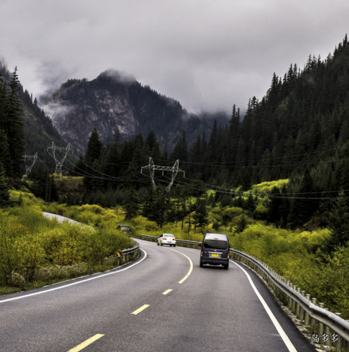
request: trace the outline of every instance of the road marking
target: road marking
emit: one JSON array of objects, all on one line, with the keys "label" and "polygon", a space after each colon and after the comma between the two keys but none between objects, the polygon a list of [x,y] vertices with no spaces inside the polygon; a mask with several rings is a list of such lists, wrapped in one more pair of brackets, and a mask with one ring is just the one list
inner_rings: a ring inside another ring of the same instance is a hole
[{"label": "road marking", "polygon": [[187,274],[183,279],[178,282],[178,284],[182,284],[190,275],[193,269],[193,263],[191,259],[186,255],[185,254],[180,252],[173,249],[168,249],[171,250],[180,254],[184,256],[189,260],[190,264],[190,268]]},{"label": "road marking", "polygon": [[104,334],[97,334],[95,335],[77,346],[72,349],[71,349],[67,352],[76,352],[80,351],[94,342],[104,336]]},{"label": "road marking", "polygon": [[143,311],[144,310],[150,306],[146,304],[144,305],[138,309],[131,313],[131,314],[136,315]]},{"label": "road marking", "polygon": [[161,294],[166,295],[172,291],[172,289],[169,289],[167,290]]},{"label": "road marking", "polygon": [[3,300],[0,300],[0,304],[3,303],[7,302],[21,299],[37,295],[43,294],[57,290],[59,290],[65,288],[83,283],[101,278],[107,276],[117,274],[124,271],[129,269],[139,264],[144,260],[145,260],[147,256],[147,252],[142,249],[139,249],[144,252],[144,258],[143,258],[139,261],[138,262],[127,267],[126,268],[111,272],[94,277],[83,280],[58,287],[46,290],[21,296]]},{"label": "road marking", "polygon": [[255,286],[250,276],[247,271],[238,264],[234,262],[232,262],[236,265],[244,272],[248,279],[252,287],[263,306],[270,318],[279,334],[283,340],[286,346],[290,352],[297,352],[297,351],[292,343],[281,326],[276,318],[263,298]]}]

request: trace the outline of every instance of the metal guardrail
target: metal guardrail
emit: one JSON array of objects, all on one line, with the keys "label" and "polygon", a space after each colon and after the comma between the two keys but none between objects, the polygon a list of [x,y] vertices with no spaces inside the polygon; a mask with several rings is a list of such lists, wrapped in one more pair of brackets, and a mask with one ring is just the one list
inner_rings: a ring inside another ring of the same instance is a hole
[{"label": "metal guardrail", "polygon": [[[268,286],[273,290],[275,294],[299,320],[305,327],[310,334],[310,341],[317,347],[325,346],[329,349],[338,352],[349,352],[349,321],[345,320],[340,317],[340,313],[333,313],[327,310],[322,303],[316,304],[316,298],[313,298],[303,290],[287,280],[278,274],[266,264],[254,257],[243,252],[231,248],[231,258],[236,260],[248,266],[258,273],[265,281]],[[201,242],[182,240],[176,239],[178,245],[192,246],[194,248],[201,247]],[[156,241],[158,237],[146,235],[142,235],[142,238],[151,241]]]},{"label": "metal guardrail", "polygon": [[138,243],[135,241],[134,240],[135,245],[134,247],[125,249],[121,251],[117,251],[117,257],[118,257],[117,261],[117,265],[124,264],[130,261],[137,259],[139,255],[140,247],[139,243]]},{"label": "metal guardrail", "polygon": [[139,243],[135,242],[137,244],[134,247],[122,250],[122,252],[121,250],[122,254],[130,254],[138,250],[139,250]]}]

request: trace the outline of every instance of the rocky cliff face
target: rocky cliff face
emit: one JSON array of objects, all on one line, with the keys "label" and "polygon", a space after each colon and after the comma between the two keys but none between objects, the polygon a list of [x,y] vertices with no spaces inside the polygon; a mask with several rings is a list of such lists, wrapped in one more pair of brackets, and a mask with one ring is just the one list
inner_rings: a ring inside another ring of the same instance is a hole
[{"label": "rocky cliff face", "polygon": [[96,128],[103,143],[107,144],[113,141],[118,130],[122,139],[131,139],[141,132],[144,138],[153,130],[161,146],[170,152],[185,130],[189,144],[205,131],[208,138],[213,120],[207,119],[200,119],[196,116],[187,113],[178,102],[161,95],[146,86],[145,87],[133,79],[123,77],[119,73],[108,71],[103,73],[92,81],[82,80],[69,80],[58,89],[46,103],[44,109],[52,119],[54,125],[66,141],[70,143],[81,154],[85,153],[90,132]]},{"label": "rocky cliff face", "polygon": [[113,78],[100,76],[96,80],[89,82],[85,80],[70,80],[61,86],[47,103],[44,108],[52,119],[54,125],[60,133],[62,137],[74,147],[79,153],[84,154],[89,136],[91,131],[96,128],[103,143],[106,144],[112,142],[118,130],[123,138],[130,138],[135,135],[139,124],[136,118],[128,96],[127,85],[117,81]]}]

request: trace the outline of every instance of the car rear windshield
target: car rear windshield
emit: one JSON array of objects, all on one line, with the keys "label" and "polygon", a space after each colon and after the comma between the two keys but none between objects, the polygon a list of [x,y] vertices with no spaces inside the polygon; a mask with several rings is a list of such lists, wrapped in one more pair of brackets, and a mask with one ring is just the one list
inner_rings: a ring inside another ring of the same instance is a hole
[{"label": "car rear windshield", "polygon": [[225,241],[208,239],[204,241],[204,244],[205,248],[225,249],[228,247],[227,241]]},{"label": "car rear windshield", "polygon": [[163,237],[174,237],[174,235],[170,234],[163,234]]},{"label": "car rear windshield", "polygon": [[226,249],[228,246],[228,242],[226,236],[227,235],[217,234],[207,234],[204,241],[204,247],[209,248],[222,249]]}]

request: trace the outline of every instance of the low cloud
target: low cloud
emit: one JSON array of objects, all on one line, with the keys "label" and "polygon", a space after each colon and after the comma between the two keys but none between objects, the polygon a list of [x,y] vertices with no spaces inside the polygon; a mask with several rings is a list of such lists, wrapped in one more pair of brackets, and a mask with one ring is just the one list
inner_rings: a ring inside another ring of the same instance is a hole
[{"label": "low cloud", "polygon": [[24,87],[36,97],[51,93],[69,78],[92,80],[107,68],[108,75],[128,82],[133,80],[135,75],[140,83],[180,102],[183,107],[192,112],[222,110],[230,112],[234,103],[243,110],[247,105],[248,99],[255,96],[260,100],[269,87],[274,72],[282,77],[292,62],[302,69],[308,58],[309,54],[325,58],[343,38],[348,29],[349,6],[347,0],[296,0],[292,2],[284,0],[214,0],[183,0],[171,1],[155,0],[101,1],[83,0],[50,2],[46,0],[19,0],[13,1],[3,0],[0,5],[0,11],[3,15],[0,24],[0,31],[7,34],[0,37],[1,55],[5,57],[10,68],[18,67],[20,80]]}]

